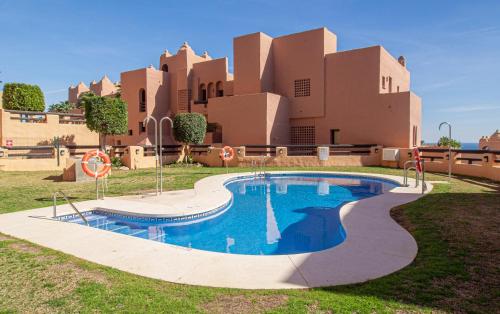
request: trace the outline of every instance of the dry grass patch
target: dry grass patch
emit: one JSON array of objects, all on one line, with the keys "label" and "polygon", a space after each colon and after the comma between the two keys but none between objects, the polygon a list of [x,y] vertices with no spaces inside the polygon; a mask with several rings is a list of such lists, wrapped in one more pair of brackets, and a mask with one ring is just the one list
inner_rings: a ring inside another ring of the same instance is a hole
[{"label": "dry grass patch", "polygon": [[[467,206],[468,201],[475,202],[479,196],[473,194],[469,196],[465,195],[461,202],[454,202],[453,207],[444,218],[437,221],[445,238],[453,249],[460,253],[465,248],[467,252],[464,257],[468,275],[468,281],[447,282],[447,286],[452,286],[458,298],[446,300],[447,305],[458,301],[462,302],[477,299],[494,300],[492,307],[500,308],[500,298],[498,294],[500,286],[500,270],[498,262],[500,258],[500,235],[498,227],[500,223],[500,195],[497,191],[493,193],[485,196],[497,199],[498,208],[481,206],[481,201],[472,206]],[[483,309],[472,306],[473,310],[480,311]],[[436,281],[440,287],[443,283]]]},{"label": "dry grass patch", "polygon": [[12,239],[0,233],[0,241],[6,241],[10,239]]},{"label": "dry grass patch", "polygon": [[313,303],[307,306],[307,313],[314,314],[331,314],[334,312],[331,310],[322,310],[320,309],[319,302],[313,302]]},{"label": "dry grass patch", "polygon": [[26,253],[35,254],[39,254],[42,252],[41,248],[27,243],[23,242],[14,241],[8,245],[9,247],[10,248],[16,251]]},{"label": "dry grass patch", "polygon": [[263,313],[280,307],[286,304],[288,300],[288,296],[284,295],[260,295],[256,296],[244,295],[220,295],[213,300],[207,303],[202,308],[209,313],[233,314],[258,313]]},{"label": "dry grass patch", "polygon": [[15,312],[24,313],[58,313],[60,308],[62,312],[78,312],[83,306],[80,299],[74,292],[81,283],[91,282],[109,286],[109,282],[104,274],[94,270],[88,270],[55,254],[46,253],[40,248],[25,242],[10,238],[6,238],[13,241],[0,248],[0,292],[0,309],[8,309]]}]

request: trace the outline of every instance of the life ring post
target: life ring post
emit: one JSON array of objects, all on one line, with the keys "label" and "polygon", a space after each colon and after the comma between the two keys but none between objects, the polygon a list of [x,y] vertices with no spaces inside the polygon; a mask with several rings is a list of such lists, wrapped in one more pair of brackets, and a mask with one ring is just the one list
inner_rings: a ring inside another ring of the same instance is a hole
[{"label": "life ring post", "polygon": [[[81,164],[83,172],[87,175],[96,179],[96,198],[99,199],[98,182],[98,178],[104,178],[108,174],[111,169],[111,159],[104,151],[96,150],[89,151],[83,156]],[[97,159],[102,160],[103,166],[102,170],[98,170]],[[89,169],[89,160],[94,159],[93,168],[95,169]],[[104,188],[103,190],[103,198],[104,196]]]},{"label": "life ring post", "polygon": [[230,161],[234,158],[235,154],[235,153],[233,148],[229,146],[224,146],[221,150],[220,154],[219,155],[220,159],[223,161],[226,168],[226,172],[228,173],[228,162]]}]

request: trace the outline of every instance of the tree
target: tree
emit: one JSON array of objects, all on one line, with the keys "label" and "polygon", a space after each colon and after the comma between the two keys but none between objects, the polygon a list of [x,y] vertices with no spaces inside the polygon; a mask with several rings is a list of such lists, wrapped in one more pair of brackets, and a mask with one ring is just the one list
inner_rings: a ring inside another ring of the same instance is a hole
[{"label": "tree", "polygon": [[106,142],[106,135],[119,135],[127,133],[128,127],[128,121],[127,104],[120,98],[98,96],[92,93],[87,93],[81,97],[81,103],[85,110],[86,125],[91,130],[99,133],[100,137],[100,147],[104,150]]},{"label": "tree", "polygon": [[75,104],[71,103],[68,101],[61,101],[61,102],[53,104],[48,108],[48,112],[52,112],[67,113],[75,109],[76,108]]},{"label": "tree", "polygon": [[3,99],[3,108],[10,110],[37,111],[41,112],[45,110],[45,105],[44,96],[39,86],[35,85],[31,85],[22,83],[6,83],[4,87],[2,99]]},{"label": "tree", "polygon": [[173,121],[174,135],[176,141],[183,143],[184,147],[187,151],[186,157],[191,157],[191,153],[190,149],[189,144],[199,144],[203,143],[205,137],[207,124],[205,117],[201,114],[197,113],[180,113],[175,116]]},{"label": "tree", "polygon": [[439,140],[437,144],[439,146],[444,146],[446,147],[451,146],[452,148],[459,149],[461,148],[461,144],[459,141],[452,139],[451,140],[447,137],[446,136],[442,136]]}]

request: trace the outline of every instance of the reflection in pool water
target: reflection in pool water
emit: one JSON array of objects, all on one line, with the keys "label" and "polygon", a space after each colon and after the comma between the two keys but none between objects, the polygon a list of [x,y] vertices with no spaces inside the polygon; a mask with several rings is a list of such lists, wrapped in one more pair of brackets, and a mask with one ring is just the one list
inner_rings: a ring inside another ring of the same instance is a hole
[{"label": "reflection in pool water", "polygon": [[341,224],[339,214],[340,207],[346,203],[380,194],[385,190],[395,187],[396,185],[385,180],[343,175],[298,174],[288,175],[269,175],[264,178],[244,178],[229,182],[226,186],[233,195],[233,202],[223,214],[204,221],[175,226],[116,216],[106,216],[101,213],[88,216],[91,226],[176,245],[210,251],[238,254],[267,255],[290,254],[318,251],[333,247],[343,242],[346,234]]}]

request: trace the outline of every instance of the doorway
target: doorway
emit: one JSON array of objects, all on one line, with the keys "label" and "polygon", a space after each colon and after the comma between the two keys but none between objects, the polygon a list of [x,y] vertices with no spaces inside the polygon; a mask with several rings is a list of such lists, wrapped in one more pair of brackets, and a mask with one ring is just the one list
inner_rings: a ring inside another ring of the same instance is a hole
[{"label": "doorway", "polygon": [[340,130],[338,129],[331,129],[330,132],[330,144],[333,145],[339,144],[339,134]]}]

